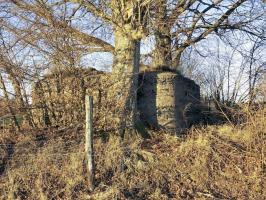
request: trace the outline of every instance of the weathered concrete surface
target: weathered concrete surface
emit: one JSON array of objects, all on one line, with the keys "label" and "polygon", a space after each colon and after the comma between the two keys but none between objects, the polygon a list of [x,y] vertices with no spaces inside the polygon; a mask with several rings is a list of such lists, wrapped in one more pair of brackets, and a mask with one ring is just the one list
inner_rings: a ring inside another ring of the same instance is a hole
[{"label": "weathered concrete surface", "polygon": [[[111,78],[110,74],[88,70],[77,70],[70,73],[56,74],[47,76],[42,80],[36,83],[33,90],[33,104],[37,109],[34,110],[34,116],[35,120],[39,126],[60,125],[68,125],[84,121],[84,108],[85,92],[94,96],[94,125],[96,129],[109,129],[116,126],[115,120],[118,112],[116,108],[117,102],[112,95],[114,92],[112,87],[116,81]],[[144,72],[139,75],[139,84],[137,98],[137,107],[140,119],[146,126],[157,129],[162,128],[174,131],[179,131],[200,120],[200,112],[199,107],[200,91],[199,86],[193,81],[173,72]]]},{"label": "weathered concrete surface", "polygon": [[200,110],[198,110],[197,104],[199,104],[200,98],[200,89],[198,85],[193,81],[173,72],[147,72],[140,75],[139,80],[140,88],[138,94],[138,107],[140,115],[140,119],[148,126],[156,129],[159,128],[164,128],[176,132],[187,128],[200,119]]}]

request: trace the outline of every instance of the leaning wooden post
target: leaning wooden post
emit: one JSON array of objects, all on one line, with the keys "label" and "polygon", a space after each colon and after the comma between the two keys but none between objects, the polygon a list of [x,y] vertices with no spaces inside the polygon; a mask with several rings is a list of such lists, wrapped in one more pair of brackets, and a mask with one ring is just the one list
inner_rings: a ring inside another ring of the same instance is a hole
[{"label": "leaning wooden post", "polygon": [[95,175],[94,162],[93,140],[93,97],[88,95],[86,95],[85,100],[86,121],[85,130],[85,147],[86,165],[87,175],[90,189],[93,190],[94,188],[94,179]]}]

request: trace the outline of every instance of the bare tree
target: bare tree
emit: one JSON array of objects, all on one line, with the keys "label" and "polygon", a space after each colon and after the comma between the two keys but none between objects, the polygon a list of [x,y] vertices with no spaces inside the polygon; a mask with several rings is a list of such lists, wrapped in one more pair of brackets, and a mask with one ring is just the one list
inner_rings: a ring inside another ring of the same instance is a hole
[{"label": "bare tree", "polygon": [[[109,52],[114,58],[112,73],[110,80],[114,83],[109,93],[109,98],[116,103],[115,112],[119,114],[113,118],[118,118],[118,124],[124,132],[126,126],[133,126],[138,120],[136,109],[136,99],[140,58],[140,40],[151,34],[155,37],[153,64],[154,69],[160,69],[165,67],[169,69],[176,69],[180,64],[180,60],[183,52],[214,33],[220,36],[225,35],[230,31],[234,33],[239,30],[255,38],[265,38],[262,26],[256,26],[264,18],[263,5],[260,1],[236,0],[231,1],[221,0],[214,1],[190,0],[128,0],[53,0],[49,1],[41,0],[10,0],[0,3],[1,8],[0,17],[0,24],[7,33],[12,33],[10,38],[25,49],[29,48],[36,54],[33,60],[42,59],[41,65],[50,66],[74,68],[79,64],[82,57],[97,52]],[[21,66],[14,62],[14,58],[3,59],[13,66],[8,72],[11,74],[17,69],[12,81],[19,100],[27,104],[23,87],[18,87],[21,83],[20,71]],[[221,64],[219,71],[221,80],[215,80],[219,91],[224,92],[224,70]],[[37,64],[32,64],[33,68],[31,75],[39,73],[40,69],[36,68]],[[231,66],[229,62],[227,70],[229,79]],[[33,77],[38,80],[40,76]]]},{"label": "bare tree", "polygon": [[262,51],[264,51],[265,44],[260,40],[258,39],[253,43],[252,48],[251,48],[247,57],[248,69],[248,83],[249,87],[248,91],[249,99],[249,105],[251,105],[254,101],[256,97],[256,91],[255,93],[256,86],[260,79],[263,75],[265,73],[266,65],[266,61],[265,59],[263,63],[263,59],[261,59],[261,55]]},{"label": "bare tree", "polygon": [[[87,53],[96,52],[111,52],[114,56],[114,61],[112,73],[112,79],[117,81],[114,87],[114,91],[110,97],[114,99],[117,103],[120,116],[121,126],[133,125],[137,119],[136,112],[136,101],[137,75],[139,67],[140,50],[140,39],[145,36],[146,23],[148,14],[148,6],[151,1],[141,1],[133,0],[128,2],[122,1],[67,1],[32,1],[23,1],[11,0],[6,4],[10,4],[10,8],[9,12],[25,23],[19,28],[6,21],[2,22],[3,26],[10,31],[18,35],[22,32],[24,36],[23,40],[33,46],[38,46],[40,41],[40,37],[46,41],[51,40],[57,35],[62,34],[82,45],[86,47]],[[99,27],[93,30],[89,33],[79,29],[80,27],[71,24],[71,19],[77,16],[92,16],[97,19]],[[94,31],[104,24],[110,24],[115,39],[114,46],[100,38],[94,35]],[[47,51],[43,47],[39,50]],[[46,30],[55,30],[51,33]],[[65,13],[64,9],[69,11]],[[30,33],[33,31],[35,34]]]},{"label": "bare tree", "polygon": [[[14,115],[14,110],[19,110],[20,114],[25,114],[27,120],[30,126],[35,126],[33,121],[32,114],[30,110],[28,110],[29,104],[28,97],[25,90],[24,85],[24,78],[26,73],[22,67],[21,67],[19,62],[15,62],[15,60],[11,58],[15,56],[14,55],[12,51],[12,46],[7,46],[9,45],[5,43],[5,41],[2,36],[0,39],[1,46],[0,49],[0,68],[1,72],[7,74],[13,88],[15,100],[15,104],[13,109],[12,107],[12,110],[9,104],[9,109],[11,114]],[[1,83],[3,91],[4,91],[5,97],[8,101],[8,94],[7,89],[5,85],[4,80],[1,75]],[[16,124],[18,126],[17,121]]]},{"label": "bare tree", "polygon": [[235,31],[239,30],[255,37],[265,38],[263,27],[257,25],[262,22],[265,16],[263,9],[264,6],[262,2],[258,1],[239,0],[235,1],[227,1],[223,0],[207,1],[188,0],[176,1],[161,0],[156,2],[153,17],[155,18],[154,22],[155,46],[154,61],[153,65],[154,69],[163,67],[175,69],[179,68],[181,55],[185,49],[207,38],[211,33],[222,34],[228,31]]},{"label": "bare tree", "polygon": [[[212,40],[204,45],[198,45],[196,49],[194,48],[190,51],[186,50],[182,57],[181,72],[186,76],[191,78],[197,82],[201,87],[202,96],[214,99],[228,106],[232,106],[238,103],[245,102],[251,104],[257,99],[257,89],[263,78],[265,71],[265,62],[266,56],[264,51],[265,45],[265,41],[258,39],[254,41],[250,41],[246,42],[246,38],[238,39],[234,37],[230,36],[230,40],[234,40],[236,44],[229,43],[218,38]],[[214,46],[210,49],[207,47],[211,45]],[[200,49],[200,55],[197,49]],[[228,35],[226,39],[229,39]]]},{"label": "bare tree", "polygon": [[5,82],[1,73],[0,74],[0,87],[1,85],[0,89],[2,90],[4,94],[4,98],[7,103],[7,105],[9,112],[12,116],[12,118],[16,127],[17,127],[19,131],[20,127],[20,126],[16,117],[15,109],[11,104],[11,103],[8,92],[6,86]]}]

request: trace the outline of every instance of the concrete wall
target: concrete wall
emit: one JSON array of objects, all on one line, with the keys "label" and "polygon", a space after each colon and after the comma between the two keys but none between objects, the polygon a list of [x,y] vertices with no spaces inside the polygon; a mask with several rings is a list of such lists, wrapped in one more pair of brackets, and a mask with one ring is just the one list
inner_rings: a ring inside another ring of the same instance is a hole
[{"label": "concrete wall", "polygon": [[140,75],[139,80],[140,88],[138,94],[138,107],[140,114],[141,121],[142,121],[148,126],[155,129],[162,128],[167,129],[174,132],[182,130],[189,127],[194,123],[198,121],[200,117],[198,112],[200,112],[197,107],[197,104],[199,104],[200,98],[200,89],[198,85],[193,81],[173,72],[147,72]]},{"label": "concrete wall", "polygon": [[[114,119],[113,115],[115,111],[114,106],[117,103],[108,97],[111,92],[110,87],[113,83],[110,79],[110,74],[100,74],[95,71],[91,71],[87,73],[81,71],[77,77],[77,73],[71,73],[62,77],[54,76],[47,77],[35,85],[33,93],[33,104],[37,107],[46,107],[44,108],[36,109],[34,113],[36,120],[40,126],[49,124],[54,125],[67,125],[83,121],[85,116],[83,108],[85,91],[94,96],[94,100],[95,128],[100,129],[108,128],[114,126]],[[198,85],[193,81],[173,72],[143,72],[139,77],[138,105],[138,109],[141,121],[147,126],[156,129],[163,128],[174,131],[179,131],[190,126],[200,118],[200,113],[197,113],[197,107],[200,97],[200,90]]]}]

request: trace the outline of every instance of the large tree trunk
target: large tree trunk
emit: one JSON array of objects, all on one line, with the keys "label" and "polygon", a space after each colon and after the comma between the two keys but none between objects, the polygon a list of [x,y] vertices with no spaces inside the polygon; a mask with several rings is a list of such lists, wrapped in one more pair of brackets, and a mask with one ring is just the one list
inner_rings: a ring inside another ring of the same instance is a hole
[{"label": "large tree trunk", "polygon": [[179,71],[179,69],[181,62],[181,56],[184,50],[184,48],[181,48],[176,45],[176,47],[174,49],[174,53],[172,53],[172,58],[173,56],[172,61],[172,69],[177,70],[175,71]]},{"label": "large tree trunk", "polygon": [[120,134],[124,134],[125,129],[129,128],[133,128],[138,120],[137,109],[137,97],[138,77],[140,57],[140,41],[132,39],[126,35],[119,31],[115,31],[115,55],[113,68],[112,73],[113,88],[111,101],[115,104],[115,117],[118,124]]},{"label": "large tree trunk", "polygon": [[172,67],[172,63],[171,44],[171,38],[170,33],[166,33],[169,31],[165,30],[163,31],[165,32],[156,31],[155,34],[155,39],[156,41],[154,55],[153,64],[153,68],[157,70],[164,69],[171,69]]},{"label": "large tree trunk", "polygon": [[155,46],[153,64],[153,68],[157,70],[164,69],[171,69],[172,65],[172,61],[171,44],[172,40],[171,39],[171,35],[169,26],[167,22],[167,12],[166,1],[164,0],[160,0],[158,3],[157,9],[156,13],[157,13],[156,17],[155,38]]}]

